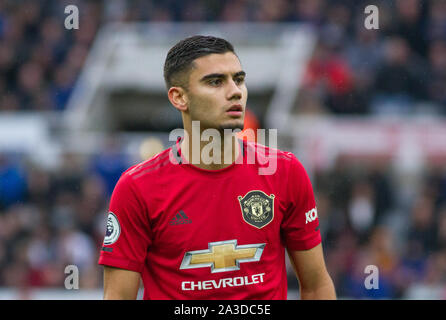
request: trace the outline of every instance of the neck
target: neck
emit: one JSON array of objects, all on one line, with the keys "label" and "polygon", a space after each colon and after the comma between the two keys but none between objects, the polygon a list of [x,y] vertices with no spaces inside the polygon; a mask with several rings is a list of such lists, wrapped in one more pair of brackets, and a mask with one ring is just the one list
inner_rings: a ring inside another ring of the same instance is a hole
[{"label": "neck", "polygon": [[[196,133],[185,130],[185,135],[181,145],[181,153],[188,163],[190,163],[202,169],[215,170],[226,168],[235,162],[240,153],[238,140],[235,133],[224,134],[216,130],[213,130],[208,134],[201,131]],[[206,141],[202,141],[203,138]]]}]

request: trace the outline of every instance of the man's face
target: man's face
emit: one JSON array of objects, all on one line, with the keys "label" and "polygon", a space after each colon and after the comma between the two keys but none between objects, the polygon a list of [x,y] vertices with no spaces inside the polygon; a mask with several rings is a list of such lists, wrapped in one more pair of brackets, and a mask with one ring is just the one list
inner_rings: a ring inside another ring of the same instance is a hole
[{"label": "man's face", "polygon": [[242,70],[240,62],[236,55],[231,52],[221,54],[212,54],[199,58],[194,61],[194,67],[190,73],[189,78],[189,84],[187,92],[188,100],[188,112],[190,121],[200,121],[200,125],[201,129],[214,128],[219,130],[228,129],[243,129],[245,112],[247,97],[247,89],[245,83],[245,74]]}]

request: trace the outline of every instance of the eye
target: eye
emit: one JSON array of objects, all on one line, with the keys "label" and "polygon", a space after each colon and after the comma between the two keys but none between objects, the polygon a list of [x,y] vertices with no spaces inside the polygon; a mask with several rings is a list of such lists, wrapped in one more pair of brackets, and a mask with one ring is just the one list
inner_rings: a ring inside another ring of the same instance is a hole
[{"label": "eye", "polygon": [[234,80],[237,85],[239,85],[243,84],[245,79],[243,78],[245,77],[237,77],[239,78],[235,78],[235,80]]},{"label": "eye", "polygon": [[218,86],[222,84],[222,79],[216,78],[217,79],[213,79],[209,81],[208,80],[208,84],[212,86]]}]

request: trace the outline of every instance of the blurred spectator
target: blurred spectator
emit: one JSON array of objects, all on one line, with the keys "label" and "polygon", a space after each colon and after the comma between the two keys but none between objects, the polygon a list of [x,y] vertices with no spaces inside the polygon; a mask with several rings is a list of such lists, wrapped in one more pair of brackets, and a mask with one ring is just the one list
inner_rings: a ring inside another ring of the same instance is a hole
[{"label": "blurred spectator", "polygon": [[427,93],[429,100],[437,103],[442,106],[442,110],[443,114],[446,114],[446,47],[446,40],[436,40],[430,44],[428,56],[430,64],[429,77],[427,84]]},{"label": "blurred spectator", "polygon": [[383,225],[374,228],[374,229],[369,240],[369,254],[372,258],[377,266],[379,266],[381,276],[389,278],[393,276],[394,273],[399,262],[399,256],[395,244],[394,233],[387,227]]},{"label": "blurred spectator", "polygon": [[223,5],[219,20],[223,22],[239,22],[246,21],[248,18],[248,9],[245,4],[241,1],[226,1]]},{"label": "blurred spectator", "polygon": [[334,113],[361,113],[365,103],[360,102],[361,97],[355,93],[353,81],[352,72],[342,56],[337,53],[334,47],[327,46],[323,43],[319,43],[316,48],[313,56],[309,63],[303,82],[303,90],[310,90],[322,95],[328,108]]},{"label": "blurred spectator", "polygon": [[67,152],[62,155],[62,162],[60,166],[57,171],[54,175],[54,190],[55,196],[65,193],[70,193],[76,195],[80,193],[80,188],[82,180],[84,162],[79,155],[69,152]]},{"label": "blurred spectator", "polygon": [[430,6],[429,13],[429,18],[427,22],[427,26],[425,36],[428,40],[445,39],[446,37],[446,0],[434,0],[429,2]]},{"label": "blurred spectator", "polygon": [[0,152],[0,210],[3,208],[7,208],[12,205],[16,203],[23,202],[26,192],[26,178],[25,174],[18,164],[14,164],[3,155]]},{"label": "blurred spectator", "polygon": [[392,33],[401,37],[407,42],[412,51],[421,56],[425,56],[426,50],[426,41],[424,35],[425,34],[426,22],[425,16],[426,12],[426,1],[418,0],[396,0],[395,3],[396,15],[393,20],[393,24],[391,28]]},{"label": "blurred spectator", "polygon": [[328,112],[322,100],[324,100],[320,96],[316,90],[311,90],[306,88],[299,91],[297,98],[293,107],[293,113],[312,115],[325,114]]},{"label": "blurred spectator", "polygon": [[427,286],[441,286],[446,284],[446,250],[436,252],[428,257],[427,262],[427,269],[422,281]]},{"label": "blurred spectator", "polygon": [[[392,245],[393,243],[390,230],[384,227],[376,228],[371,237],[369,245],[364,246],[360,253],[358,253],[351,272],[348,273],[345,279],[345,289],[348,296],[354,298],[367,298],[390,299],[396,296],[394,284],[392,281],[393,275],[396,271],[397,261],[398,257]],[[371,288],[366,287],[366,277],[371,273],[365,273],[367,266],[377,267],[371,272],[377,272],[377,279],[374,281],[376,286]]]},{"label": "blurred spectator", "polygon": [[436,230],[435,235],[435,246],[436,250],[440,250],[445,251],[446,249],[446,205],[444,205],[444,206],[440,208],[438,215],[437,222],[435,226]]},{"label": "blurred spectator", "polygon": [[65,66],[67,67],[62,67],[55,72],[55,74],[52,88],[51,89],[51,103],[56,110],[64,110],[73,89],[75,80],[75,72],[71,67]]},{"label": "blurred spectator", "polygon": [[416,199],[413,208],[411,219],[411,223],[408,232],[407,236],[407,240],[414,248],[414,250],[418,250],[421,252],[427,253],[430,249],[434,248],[435,242],[434,221],[434,199],[423,195]]},{"label": "blurred spectator", "polygon": [[339,208],[334,208],[328,196],[326,191],[321,191],[316,194],[317,209],[321,227],[320,226],[321,233],[323,237],[324,248],[329,251],[336,246],[336,242],[339,235],[347,229],[347,223],[346,219]]},{"label": "blurred spectator", "polygon": [[84,270],[92,264],[95,256],[95,252],[97,249],[95,244],[89,236],[81,231],[68,227],[60,230],[58,237],[59,241],[57,249],[58,251],[58,255],[65,266],[68,265],[74,265],[78,267],[80,272]]},{"label": "blurred spectator", "polygon": [[388,167],[385,162],[376,160],[370,165],[369,172],[367,178],[371,185],[373,189],[374,198],[373,200],[375,208],[373,226],[375,226],[386,223],[386,219],[390,213],[394,209],[395,203],[395,187],[392,182],[391,174],[388,169]]},{"label": "blurred spectator", "polygon": [[349,219],[354,230],[358,235],[362,243],[366,239],[368,239],[370,230],[373,225],[375,212],[375,204],[374,199],[375,195],[372,186],[367,181],[364,180],[356,182],[353,186],[352,193],[348,211]]},{"label": "blurred spectator", "polygon": [[320,25],[323,21],[323,12],[326,10],[325,5],[326,5],[325,1],[319,0],[303,0],[299,1],[295,0],[297,1],[292,1],[295,7],[296,20],[300,22],[310,23],[316,25]]},{"label": "blurred spectator", "polygon": [[110,196],[113,190],[115,185],[124,171],[128,169],[129,163],[125,156],[120,149],[119,142],[115,140],[116,139],[112,137],[106,140],[103,148],[100,153],[95,156],[91,159],[91,163],[92,171],[100,177],[103,181],[105,185],[106,191],[108,196]]},{"label": "blurred spectator", "polygon": [[[17,92],[21,99],[20,101],[22,109],[37,109],[36,101],[37,97],[42,91],[46,89],[44,86],[44,76],[42,67],[38,64],[31,62],[21,65],[19,70],[17,82]],[[50,108],[50,104],[46,107]]]},{"label": "blurred spectator", "polygon": [[393,112],[402,114],[412,111],[414,100],[422,98],[424,92],[423,90],[422,83],[414,72],[410,65],[411,50],[406,41],[400,37],[390,37],[387,41],[384,48],[384,62],[378,69],[374,85],[376,89],[376,93],[374,99],[372,107],[375,113],[379,114]]},{"label": "blurred spectator", "polygon": [[382,45],[379,40],[377,32],[360,27],[356,27],[356,37],[349,41],[345,48],[345,58],[353,72],[352,76],[353,76],[354,89],[361,98],[356,107],[357,113],[366,114],[370,112],[369,107],[369,101],[374,88],[373,88],[376,71],[382,60]]},{"label": "blurred spectator", "polygon": [[275,2],[273,6],[270,1],[264,0],[260,1],[260,5],[256,6],[255,20],[261,22],[268,22],[272,21],[283,22],[289,19],[289,1],[283,0],[279,0]]},{"label": "blurred spectator", "polygon": [[79,230],[83,231],[86,234],[94,234],[94,228],[95,218],[101,213],[107,211],[107,200],[106,194],[107,194],[105,185],[102,179],[97,176],[93,176],[84,178],[81,189],[81,196],[80,200],[77,204],[76,209],[77,214],[76,217],[76,224]]},{"label": "blurred spectator", "polygon": [[16,111],[20,110],[20,103],[19,103],[17,95],[15,95],[11,93],[5,93],[4,95],[0,96],[0,111],[7,111],[11,112],[12,111]]},{"label": "blurred spectator", "polygon": [[52,194],[53,179],[49,173],[43,169],[35,166],[31,166],[28,168],[27,189],[27,194],[26,198],[27,202],[33,203],[36,206],[46,210],[50,208],[53,199]]}]

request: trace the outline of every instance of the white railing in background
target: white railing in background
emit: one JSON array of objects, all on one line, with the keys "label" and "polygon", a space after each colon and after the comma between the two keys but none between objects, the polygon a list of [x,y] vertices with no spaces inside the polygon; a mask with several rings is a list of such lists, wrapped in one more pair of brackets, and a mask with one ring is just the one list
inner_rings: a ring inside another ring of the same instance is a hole
[{"label": "white railing in background", "polygon": [[109,92],[116,89],[129,88],[165,95],[165,86],[163,76],[163,66],[168,50],[178,41],[190,35],[201,34],[224,37],[234,44],[236,52],[240,58],[243,68],[247,73],[247,81],[250,93],[272,91],[274,96],[270,103],[266,122],[276,129],[278,124],[276,117],[284,119],[289,112],[295,98],[304,66],[314,46],[316,33],[304,25],[298,24],[220,23],[133,23],[129,24],[111,24],[103,27],[97,37],[69,101],[65,118],[66,127],[79,134],[83,134],[88,130],[102,130],[107,128],[107,97]]}]

